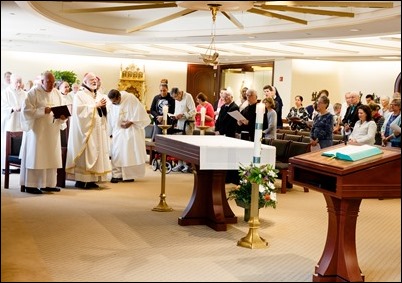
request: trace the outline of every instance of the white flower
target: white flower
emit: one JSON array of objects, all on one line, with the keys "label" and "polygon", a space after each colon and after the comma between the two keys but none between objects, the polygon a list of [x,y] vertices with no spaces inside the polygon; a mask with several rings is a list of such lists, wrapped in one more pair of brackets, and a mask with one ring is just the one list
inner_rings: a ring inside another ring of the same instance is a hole
[{"label": "white flower", "polygon": [[277,201],[276,194],[275,192],[270,192],[270,196],[271,200],[275,201],[276,202]]},{"label": "white flower", "polygon": [[265,187],[264,186],[260,184],[259,187],[259,192],[264,193],[265,191]]}]

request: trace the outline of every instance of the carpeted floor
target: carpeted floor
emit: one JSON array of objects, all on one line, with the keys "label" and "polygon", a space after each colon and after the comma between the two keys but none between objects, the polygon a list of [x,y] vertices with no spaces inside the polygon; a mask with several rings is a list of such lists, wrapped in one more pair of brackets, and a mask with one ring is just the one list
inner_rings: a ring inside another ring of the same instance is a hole
[{"label": "carpeted floor", "polygon": [[[187,205],[192,192],[193,176],[189,174],[171,172],[166,179],[166,203],[175,210],[171,212],[155,212],[151,209],[159,204],[160,172],[154,172],[148,167],[146,177],[133,183],[103,184],[101,189],[87,190],[76,189],[73,182],[67,182],[67,187],[60,192],[41,195],[33,195],[19,192],[18,175],[11,175],[10,189],[1,188],[1,282],[8,282],[168,282],[208,282],[283,282],[311,282],[315,264],[319,261],[325,243],[327,228],[327,213],[323,194],[312,191],[304,193],[302,188],[296,186],[284,195],[278,194],[278,205],[276,209],[270,208],[260,209],[260,226],[259,233],[270,245],[265,249],[249,249],[237,246],[237,241],[247,235],[249,225],[242,220],[243,210],[230,201],[231,208],[239,218],[238,224],[230,225],[226,232],[217,232],[206,226],[179,226],[176,221]],[[389,199],[383,200],[371,199],[362,201],[358,218],[356,238],[359,264],[367,282],[401,282],[401,199]]]}]

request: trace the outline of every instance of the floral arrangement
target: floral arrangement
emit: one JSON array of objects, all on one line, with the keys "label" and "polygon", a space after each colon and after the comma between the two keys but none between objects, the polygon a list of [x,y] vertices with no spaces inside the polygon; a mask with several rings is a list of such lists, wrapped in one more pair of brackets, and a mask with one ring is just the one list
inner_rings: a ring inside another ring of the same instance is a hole
[{"label": "floral arrangement", "polygon": [[251,163],[249,166],[244,166],[242,165],[239,167],[240,185],[228,192],[228,199],[232,199],[240,201],[246,204],[251,204],[251,197],[252,183],[259,184],[259,207],[264,207],[271,206],[276,209],[277,200],[276,196],[275,179],[279,171],[269,164],[266,164],[257,166]]}]

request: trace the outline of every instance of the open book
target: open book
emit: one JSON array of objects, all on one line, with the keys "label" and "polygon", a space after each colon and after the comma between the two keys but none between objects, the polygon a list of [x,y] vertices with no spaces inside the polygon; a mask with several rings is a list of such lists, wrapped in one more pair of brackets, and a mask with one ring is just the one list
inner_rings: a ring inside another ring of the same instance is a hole
[{"label": "open book", "polygon": [[51,107],[53,114],[55,119],[59,119],[61,115],[64,115],[67,119],[67,117],[71,116],[70,109],[71,105],[63,105],[59,106]]},{"label": "open book", "polygon": [[333,150],[323,152],[322,155],[325,156],[334,157],[338,159],[350,161],[355,161],[382,153],[381,149],[377,147],[368,145],[347,145],[347,146]]}]

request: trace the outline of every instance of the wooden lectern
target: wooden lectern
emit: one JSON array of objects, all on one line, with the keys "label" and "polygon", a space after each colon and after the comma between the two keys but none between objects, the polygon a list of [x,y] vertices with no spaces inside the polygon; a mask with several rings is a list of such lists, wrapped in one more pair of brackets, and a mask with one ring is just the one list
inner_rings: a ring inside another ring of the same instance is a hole
[{"label": "wooden lectern", "polygon": [[[254,144],[253,142],[222,136],[210,135],[157,135],[155,141],[156,151],[172,156],[192,164],[195,168],[194,173],[194,179],[193,192],[190,200],[182,215],[178,220],[178,224],[182,226],[193,225],[206,225],[217,231],[227,231],[227,224],[237,223],[237,218],[232,211],[228,203],[225,188],[226,169],[234,169],[238,170],[240,164],[250,164],[253,156]],[[275,148],[271,146],[262,145],[261,150],[261,163],[275,164]]]},{"label": "wooden lectern", "polygon": [[[313,282],[364,282],[364,276],[359,267],[357,258],[355,237],[357,220],[359,209],[362,199],[367,198],[401,198],[401,149],[381,148],[384,153],[352,162],[340,160],[320,155],[326,149],[300,155],[290,158],[289,175],[290,182],[311,189],[322,192],[327,203],[328,217],[328,228],[326,242],[322,256],[315,268],[313,276]],[[330,149],[340,148],[345,145],[339,145]]]}]

